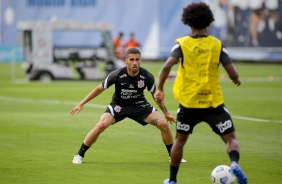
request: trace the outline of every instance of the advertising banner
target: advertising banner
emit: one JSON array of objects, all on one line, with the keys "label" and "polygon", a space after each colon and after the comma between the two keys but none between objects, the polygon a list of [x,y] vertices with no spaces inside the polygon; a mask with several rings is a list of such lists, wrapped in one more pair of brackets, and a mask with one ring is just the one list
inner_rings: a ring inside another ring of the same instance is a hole
[{"label": "advertising banner", "polygon": [[[13,45],[19,45],[23,44],[22,33],[17,27],[18,21],[54,21],[58,20],[89,21],[98,21],[107,22],[112,25],[112,37],[116,37],[120,31],[124,33],[122,44],[124,45],[130,34],[133,32],[141,47],[144,59],[159,59],[165,58],[169,55],[176,38],[191,34],[190,28],[181,22],[182,9],[190,3],[201,1],[191,0],[118,0],[24,0],[19,1],[9,0],[0,0],[0,46]],[[282,0],[202,0],[209,4],[214,14],[215,20],[209,29],[209,34],[218,37],[229,50],[232,59],[239,60],[271,61],[282,62]],[[52,41],[51,46],[98,46],[94,45],[100,37],[89,32],[73,33],[67,32],[57,32],[52,35]]]}]

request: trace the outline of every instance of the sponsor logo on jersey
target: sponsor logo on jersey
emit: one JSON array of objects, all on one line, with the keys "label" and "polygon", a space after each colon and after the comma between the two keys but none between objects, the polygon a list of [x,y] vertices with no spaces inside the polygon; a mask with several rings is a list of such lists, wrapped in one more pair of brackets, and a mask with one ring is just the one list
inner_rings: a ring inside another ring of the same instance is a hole
[{"label": "sponsor logo on jersey", "polygon": [[137,93],[137,90],[123,89],[121,89],[122,93]]},{"label": "sponsor logo on jersey", "polygon": [[143,100],[142,101],[138,101],[134,103],[136,104],[141,104],[145,101]]},{"label": "sponsor logo on jersey", "polygon": [[134,85],[132,84],[130,84],[129,88],[134,88]]},{"label": "sponsor logo on jersey", "polygon": [[140,106],[144,108],[147,106],[153,107],[149,104],[144,104],[142,105]]},{"label": "sponsor logo on jersey", "polygon": [[135,90],[125,89],[121,89],[121,98],[124,99],[136,99],[140,97],[142,95],[137,93],[139,91]]},{"label": "sponsor logo on jersey", "polygon": [[122,75],[118,77],[121,78],[123,78],[128,76],[125,74]]},{"label": "sponsor logo on jersey", "polygon": [[212,101],[206,100],[200,100],[199,99],[198,104],[212,104]]},{"label": "sponsor logo on jersey", "polygon": [[145,79],[145,77],[141,75],[140,74],[140,78]]},{"label": "sponsor logo on jersey", "polygon": [[199,96],[206,96],[211,94],[211,90],[200,90],[198,93]]}]

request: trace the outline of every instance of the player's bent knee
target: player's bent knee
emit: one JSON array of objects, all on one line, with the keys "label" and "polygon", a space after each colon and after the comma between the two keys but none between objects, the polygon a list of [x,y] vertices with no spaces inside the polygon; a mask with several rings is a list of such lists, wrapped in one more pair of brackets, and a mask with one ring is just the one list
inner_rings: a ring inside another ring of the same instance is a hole
[{"label": "player's bent knee", "polygon": [[162,121],[158,124],[158,128],[163,131],[168,131],[169,129],[168,123],[166,121]]},{"label": "player's bent knee", "polygon": [[107,127],[102,123],[98,123],[95,127],[96,131],[100,133],[104,131]]}]

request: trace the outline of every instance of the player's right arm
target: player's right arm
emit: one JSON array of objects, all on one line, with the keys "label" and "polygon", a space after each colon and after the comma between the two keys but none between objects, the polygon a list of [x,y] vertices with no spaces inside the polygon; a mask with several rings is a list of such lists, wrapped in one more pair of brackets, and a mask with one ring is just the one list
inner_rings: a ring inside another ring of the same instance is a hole
[{"label": "player's right arm", "polygon": [[101,83],[100,85],[93,89],[83,100],[79,103],[70,111],[70,115],[76,114],[80,112],[85,104],[102,93],[105,90],[103,86],[102,85]]},{"label": "player's right arm", "polygon": [[80,112],[85,104],[99,95],[106,89],[108,88],[115,83],[119,69],[115,71],[111,72],[102,83],[91,91],[84,99],[71,110],[70,115],[76,114]]}]

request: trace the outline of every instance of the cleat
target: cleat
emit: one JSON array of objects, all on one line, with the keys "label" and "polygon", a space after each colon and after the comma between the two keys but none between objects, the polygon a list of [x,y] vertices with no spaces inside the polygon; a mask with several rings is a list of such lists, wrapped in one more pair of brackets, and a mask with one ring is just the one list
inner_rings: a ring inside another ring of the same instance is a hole
[{"label": "cleat", "polygon": [[164,180],[163,184],[175,184],[177,183],[173,181],[169,181],[169,179],[165,179],[167,180]]},{"label": "cleat", "polygon": [[[182,158],[181,161],[181,163],[187,163],[187,161],[186,160]],[[169,156],[169,161],[170,163],[171,159]]]},{"label": "cleat", "polygon": [[237,178],[237,180],[238,184],[247,184],[248,182],[248,180],[242,169],[240,167],[236,162],[232,162],[231,167],[231,171]]},{"label": "cleat", "polygon": [[82,164],[83,157],[82,157],[78,154],[76,155],[74,155],[74,157],[72,161],[72,163],[77,164]]}]

